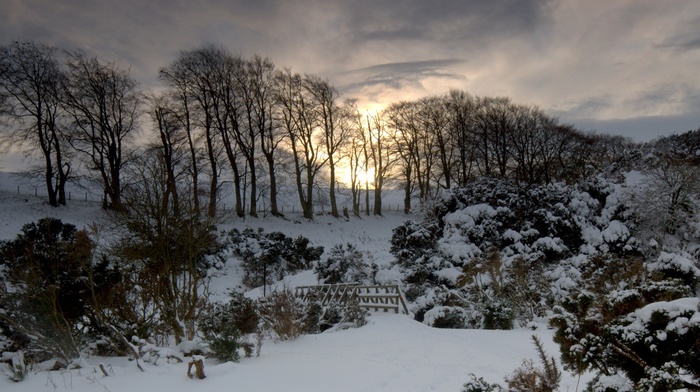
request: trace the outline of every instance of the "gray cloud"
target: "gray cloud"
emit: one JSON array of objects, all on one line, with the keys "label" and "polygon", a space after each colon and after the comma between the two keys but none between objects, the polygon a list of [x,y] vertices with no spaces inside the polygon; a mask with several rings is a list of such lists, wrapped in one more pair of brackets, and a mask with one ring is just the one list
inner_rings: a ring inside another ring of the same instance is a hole
[{"label": "gray cloud", "polygon": [[397,90],[408,86],[416,88],[423,88],[421,81],[428,78],[434,78],[458,80],[465,80],[464,75],[450,71],[448,68],[465,63],[465,60],[455,59],[439,59],[436,60],[405,62],[382,64],[375,65],[354,70],[347,71],[342,74],[358,81],[348,84],[340,86],[343,90],[350,92],[360,89],[367,86],[375,86],[380,85]]},{"label": "gray cloud", "polygon": [[244,56],[267,55],[278,65],[327,77],[349,96],[380,106],[391,101],[445,92],[449,88],[464,89],[475,95],[505,95],[520,103],[534,104],[584,128],[594,124],[602,132],[634,131],[647,121],[650,129],[686,130],[700,111],[700,81],[696,76],[700,44],[700,2],[693,0],[637,0],[629,2],[562,0],[302,0],[293,2],[281,0],[151,0],[146,2],[97,0],[7,0],[0,2],[0,36],[10,39],[32,39],[70,50],[81,48],[91,54],[131,69],[132,75],[148,88],[158,87],[157,70],[174,60],[180,52],[212,42]]},{"label": "gray cloud", "polygon": [[700,48],[700,17],[685,23],[680,24],[678,30],[672,35],[663,40],[659,47],[664,47],[676,49],[677,51],[682,52],[694,50]]}]

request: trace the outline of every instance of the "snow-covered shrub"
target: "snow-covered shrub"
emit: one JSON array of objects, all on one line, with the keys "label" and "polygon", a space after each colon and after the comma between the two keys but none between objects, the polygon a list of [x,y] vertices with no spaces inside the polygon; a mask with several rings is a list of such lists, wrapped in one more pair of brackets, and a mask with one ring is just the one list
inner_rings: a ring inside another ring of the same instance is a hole
[{"label": "snow-covered shrub", "polygon": [[367,323],[366,316],[367,318],[368,311],[360,306],[359,301],[355,298],[351,298],[346,304],[343,310],[343,316],[338,326],[339,329],[357,328],[361,327]]},{"label": "snow-covered shrub", "polygon": [[[432,204],[423,222],[406,222],[394,230],[391,250],[396,259],[395,263],[403,275],[404,290],[418,320],[432,307],[463,306],[464,323],[481,327],[509,328],[513,325],[524,325],[537,318],[546,316],[556,302],[565,296],[578,272],[572,260],[578,260],[583,255],[608,254],[631,256],[640,254],[640,246],[634,234],[634,226],[629,220],[628,208],[618,185],[602,178],[594,178],[581,185],[552,184],[542,185],[523,185],[506,179],[480,178],[463,188],[445,192],[441,200]],[[449,292],[453,294],[435,296],[436,292]],[[455,321],[456,313],[452,312],[449,318]]]},{"label": "snow-covered shrub", "polygon": [[482,325],[484,329],[490,329],[507,330],[513,327],[514,312],[507,304],[497,301],[486,303],[483,310],[483,323]]},{"label": "snow-covered shrub", "polygon": [[78,356],[79,344],[77,330],[79,325],[85,327],[85,318],[90,312],[91,292],[88,283],[97,282],[89,279],[87,266],[92,266],[91,253],[94,246],[85,232],[77,230],[75,226],[54,218],[44,218],[34,223],[26,224],[14,240],[0,242],[0,259],[2,287],[0,291],[0,325],[4,334],[13,341],[13,351],[24,350],[28,359],[39,362],[53,357],[61,359],[66,365]]},{"label": "snow-covered shrub", "polygon": [[475,374],[471,373],[470,376],[471,380],[465,383],[462,388],[461,392],[496,392],[504,390],[499,384],[495,383],[489,383],[481,377],[477,377]]},{"label": "snow-covered shrub", "polygon": [[368,277],[368,266],[364,261],[363,253],[353,245],[349,243],[346,245],[338,244],[332,247],[326,259],[322,261],[318,262],[314,270],[318,277],[319,281],[326,284],[330,284],[356,282],[364,282]]},{"label": "snow-covered shrub", "polygon": [[239,349],[242,349],[248,358],[252,355],[254,345],[249,338],[258,332],[259,317],[257,311],[256,302],[243,296],[242,294],[233,292],[229,301],[223,304],[213,303],[208,310],[200,319],[198,323],[199,330],[212,355],[221,362],[230,361],[236,362],[240,359]]},{"label": "snow-covered shrub", "polygon": [[435,306],[426,311],[423,317],[423,323],[436,328],[451,329],[458,329],[467,328],[470,323],[469,312],[464,308],[456,306]]},{"label": "snow-covered shrub", "polygon": [[591,258],[580,265],[581,275],[577,286],[555,309],[556,313],[550,323],[557,328],[554,339],[561,346],[562,360],[566,369],[579,373],[591,370],[605,377],[621,372],[637,388],[652,390],[671,390],[685,382],[681,374],[688,374],[698,379],[700,366],[700,300],[691,297],[695,289],[686,285],[683,280],[665,274],[659,270],[645,268],[645,264],[639,260],[599,256]]},{"label": "snow-covered shrub", "polygon": [[10,353],[10,359],[8,362],[8,371],[6,374],[9,379],[14,382],[19,382],[23,380],[28,376],[29,368],[25,362],[23,350],[22,352],[21,350],[16,352]]},{"label": "snow-covered shrub", "polygon": [[266,297],[259,300],[259,310],[261,319],[266,329],[274,334],[277,340],[293,340],[300,336],[305,330],[305,304],[289,290],[285,289],[274,291]]},{"label": "snow-covered shrub", "polygon": [[311,246],[308,238],[300,236],[295,239],[291,238],[280,232],[265,233],[262,228],[255,231],[249,228],[242,231],[235,229],[228,233],[229,241],[233,254],[242,258],[244,272],[243,283],[252,288],[270,284],[288,274],[298,272],[302,270],[309,269],[314,261],[318,261],[323,253],[323,246],[315,247]]},{"label": "snow-covered shrub", "polygon": [[226,305],[216,304],[212,306],[211,310],[201,317],[198,324],[199,330],[208,346],[211,355],[221,362],[225,362],[229,361],[238,362],[240,358],[239,349],[242,349],[242,339],[240,331],[233,322],[233,315]]},{"label": "snow-covered shrub", "polygon": [[561,380],[561,372],[556,363],[555,357],[548,357],[539,339],[534,334],[532,338],[538,353],[542,367],[535,367],[534,362],[530,359],[524,360],[522,365],[511,375],[505,378],[509,391],[518,392],[553,392],[557,391]]},{"label": "snow-covered shrub", "polygon": [[366,324],[367,310],[359,306],[359,302],[355,299],[350,299],[343,305],[336,303],[332,303],[324,308],[317,299],[311,298],[304,306],[303,329],[303,333],[311,334],[320,333],[332,328],[341,329],[358,328]]}]

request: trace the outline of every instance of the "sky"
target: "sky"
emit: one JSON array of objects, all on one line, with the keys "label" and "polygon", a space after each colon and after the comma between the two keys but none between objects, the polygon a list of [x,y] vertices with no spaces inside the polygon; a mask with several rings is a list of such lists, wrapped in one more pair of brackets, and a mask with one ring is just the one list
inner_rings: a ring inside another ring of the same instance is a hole
[{"label": "sky", "polygon": [[287,67],[297,72],[316,74],[328,79],[348,98],[357,98],[365,110],[376,111],[388,103],[444,93],[457,88],[478,96],[506,96],[521,104],[535,105],[580,130],[627,136],[639,142],[700,127],[700,1],[692,0],[236,0],[3,0],[0,4],[0,45],[15,40],[34,40],[69,50],[81,49],[94,56],[130,69],[131,74],[148,90],[158,90],[157,70],[175,60],[180,52],[213,43],[248,58],[256,54],[270,58],[279,67]]}]

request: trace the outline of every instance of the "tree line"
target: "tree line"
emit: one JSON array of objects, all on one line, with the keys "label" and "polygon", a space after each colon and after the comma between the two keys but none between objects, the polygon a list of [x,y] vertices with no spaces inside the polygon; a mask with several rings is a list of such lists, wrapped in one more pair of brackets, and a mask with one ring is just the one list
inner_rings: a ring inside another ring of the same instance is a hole
[{"label": "tree line", "polygon": [[[311,219],[320,197],[328,202],[332,216],[340,216],[339,188],[349,188],[352,213],[359,217],[362,203],[367,214],[382,215],[382,192],[388,185],[404,189],[404,213],[413,210],[412,200],[424,201],[449,188],[463,186],[481,176],[512,178],[522,183],[575,182],[619,160],[632,143],[623,138],[581,132],[551,116],[536,106],[518,104],[505,97],[478,97],[459,90],[411,101],[394,102],[378,113],[363,113],[354,99],[345,99],[336,87],[318,75],[302,74],[275,65],[270,59],[257,56],[246,59],[213,44],[182,52],[158,73],[163,88],[157,93],[145,93],[125,69],[79,52],[67,52],[36,42],[13,42],[0,48],[0,110],[2,143],[35,157],[52,206],[66,205],[65,184],[80,173],[98,182],[103,192],[103,208],[122,210],[125,191],[143,178],[145,164],[159,166],[156,178],[163,190],[162,204],[177,209],[183,196],[191,201],[193,211],[213,217],[224,185],[232,184],[236,216],[258,216],[261,207],[273,215],[281,215],[279,197],[283,192],[295,192],[304,217]],[[137,143],[136,133],[151,128],[147,145]]]}]

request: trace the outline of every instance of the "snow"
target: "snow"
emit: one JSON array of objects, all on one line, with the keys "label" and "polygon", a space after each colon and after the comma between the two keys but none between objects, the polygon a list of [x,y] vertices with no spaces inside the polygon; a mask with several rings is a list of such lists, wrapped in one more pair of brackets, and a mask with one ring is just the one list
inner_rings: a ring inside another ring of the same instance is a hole
[{"label": "snow", "polygon": [[[219,364],[212,360],[205,360],[205,380],[190,379],[186,377],[187,361],[180,363],[143,364],[145,372],[139,372],[134,364],[119,358],[87,358],[92,367],[69,371],[32,373],[22,382],[14,383],[0,376],[0,390],[7,392],[42,391],[71,391],[76,392],[106,390],[113,392],[166,391],[186,391],[190,392],[219,390],[254,391],[459,391],[471,372],[490,382],[503,383],[503,378],[517,368],[525,358],[537,360],[537,354],[530,338],[533,333],[541,338],[550,356],[558,351],[552,340],[552,331],[543,328],[534,332],[526,329],[506,331],[466,330],[444,330],[431,328],[402,315],[387,313],[374,313],[369,319],[369,324],[360,328],[304,336],[292,342],[265,342],[260,357],[241,359],[240,363]],[[577,379],[566,372],[560,390],[574,390]],[[96,367],[101,363],[105,363],[110,376],[105,378]]]},{"label": "snow", "polygon": [[[533,333],[539,336],[549,354],[558,358],[558,348],[552,341],[553,332],[542,325],[535,331],[524,329],[505,331],[435,329],[413,320],[410,316],[387,313],[372,313],[367,326],[340,331],[330,330],[318,335],[307,335],[289,343],[265,340],[260,357],[243,359],[238,363],[219,363],[213,359],[205,359],[205,380],[189,379],[186,375],[188,359],[179,354],[182,347],[153,348],[161,359],[153,363],[140,363],[145,372],[139,371],[135,363],[121,357],[84,357],[81,369],[47,371],[38,366],[21,382],[15,383],[0,373],[0,390],[4,392],[67,391],[149,391],[190,392],[220,390],[259,391],[459,391],[471,372],[490,382],[501,382],[527,359],[537,360],[537,354],[530,338]],[[315,246],[321,245],[328,249],[338,243],[352,243],[365,254],[365,261],[387,268],[393,259],[388,249],[392,230],[407,217],[399,213],[388,213],[383,217],[337,219],[324,215],[309,222],[289,213],[285,219],[270,217],[244,220],[225,218],[221,230],[263,227],[266,232],[279,231],[291,236],[305,235]],[[97,201],[72,200],[67,207],[52,208],[40,197],[12,192],[0,187],[0,240],[13,239],[24,225],[50,215],[81,228],[94,223],[104,224],[108,219]],[[224,271],[211,283],[215,298],[223,298],[231,289],[240,289],[240,266],[231,258]],[[316,277],[310,270],[286,278],[277,285],[290,287],[316,283]],[[463,223],[497,213],[492,208],[482,205],[452,218]],[[377,277],[378,282],[394,282],[401,277],[397,269],[381,268]],[[560,390],[575,390],[577,383],[575,376],[565,372]],[[456,279],[459,269],[445,269],[444,278]],[[245,294],[250,297],[260,297],[259,289]],[[102,363],[110,376],[104,376],[99,369]],[[557,247],[557,241],[552,239],[547,246]]]}]

